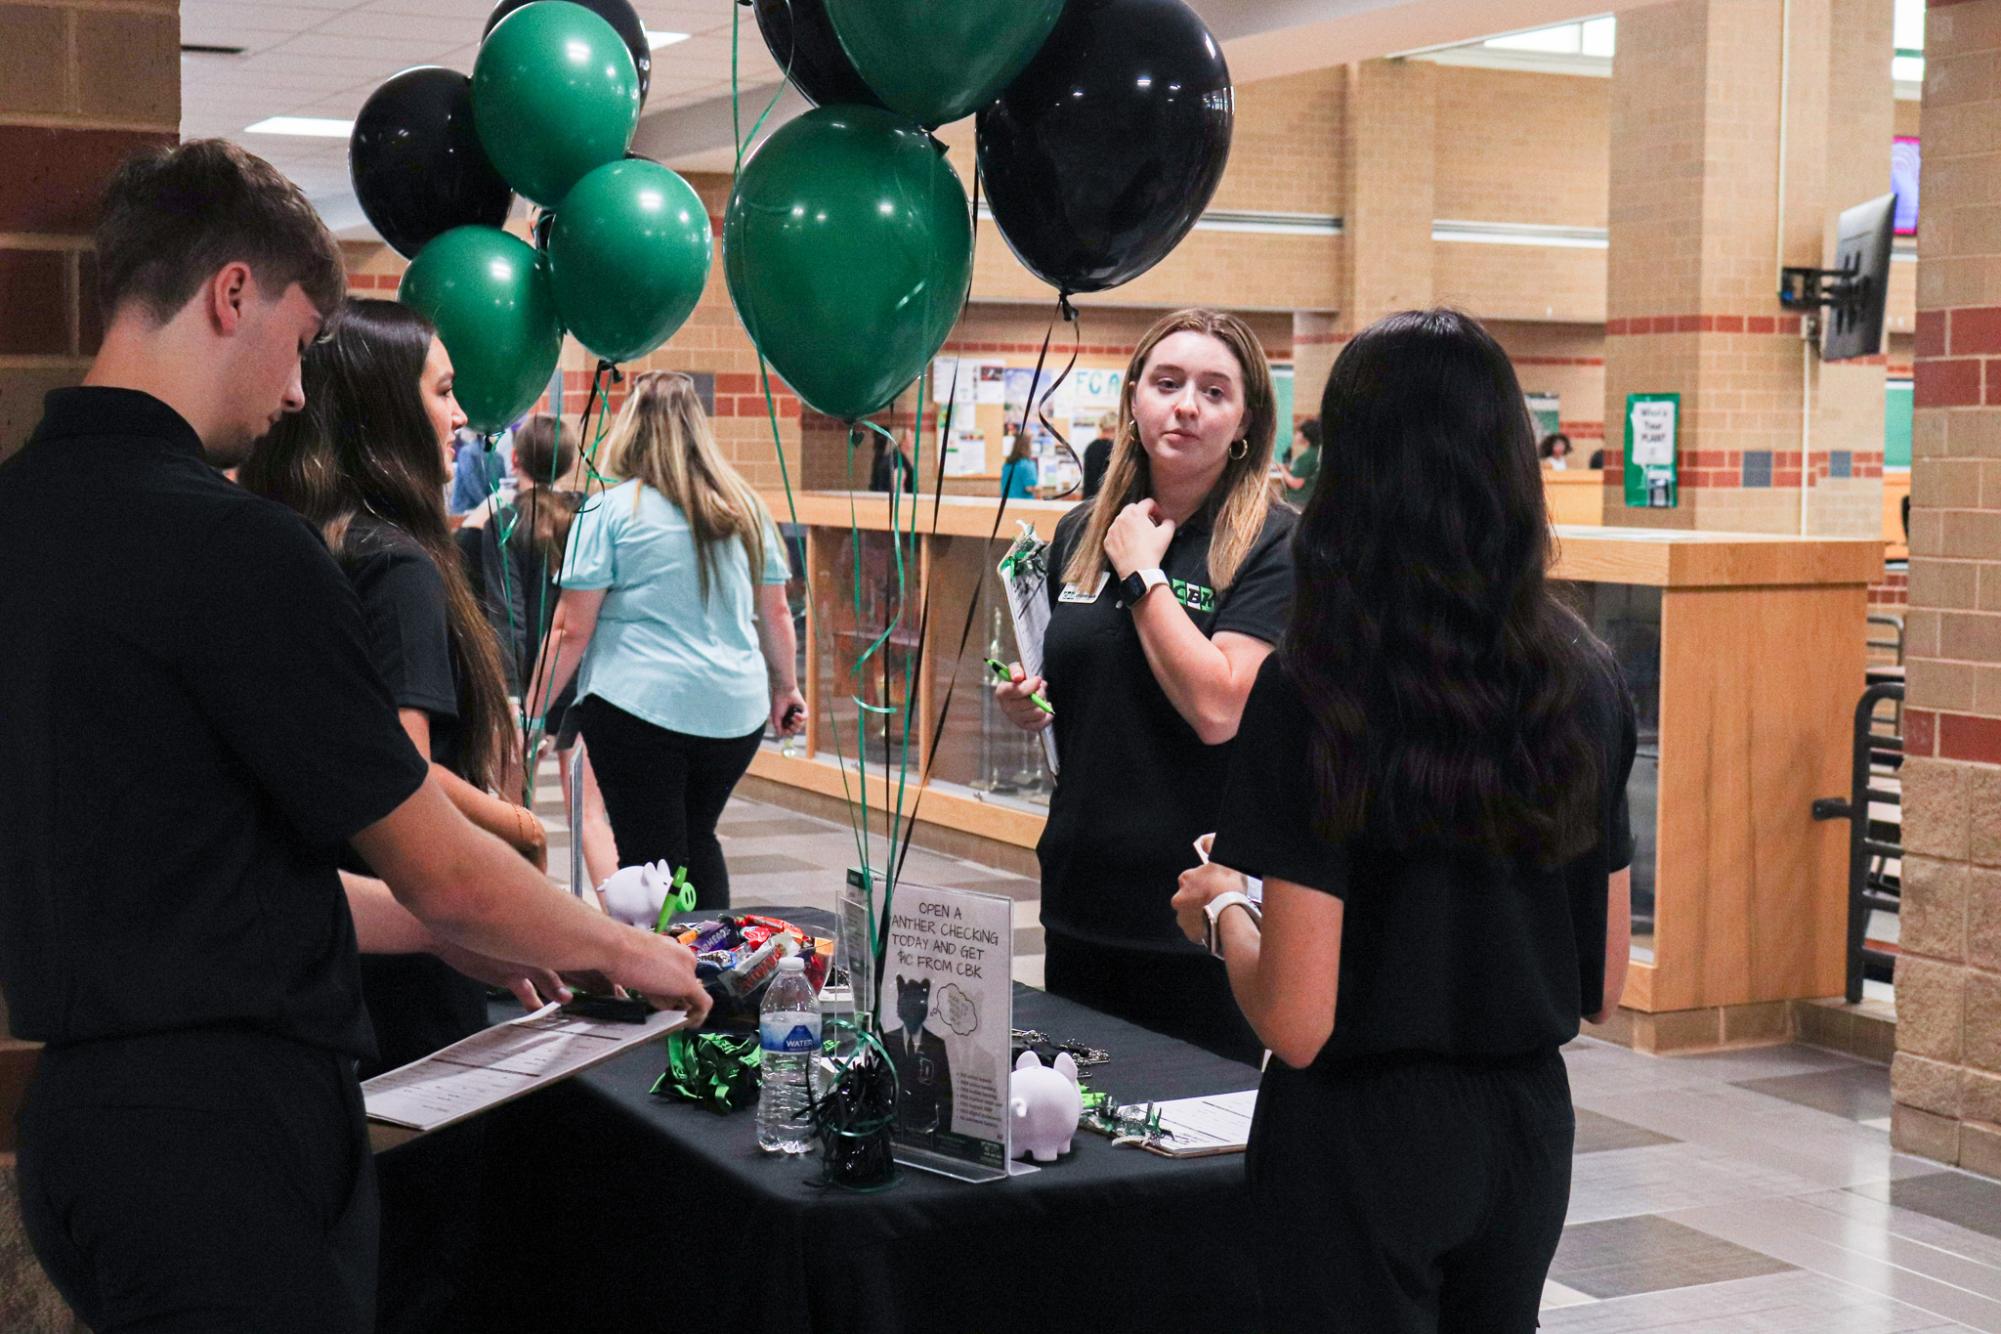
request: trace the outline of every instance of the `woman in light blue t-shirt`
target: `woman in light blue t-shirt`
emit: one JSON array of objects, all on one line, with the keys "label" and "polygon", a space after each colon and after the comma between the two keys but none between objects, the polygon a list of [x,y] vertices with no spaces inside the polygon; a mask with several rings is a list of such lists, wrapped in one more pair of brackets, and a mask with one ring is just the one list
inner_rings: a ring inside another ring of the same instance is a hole
[{"label": "woman in light blue t-shirt", "polygon": [[1010,499],[1033,499],[1039,479],[1039,467],[1032,455],[1032,445],[1028,430],[1024,429],[1016,435],[1009,456],[1002,466],[1001,496]]},{"label": "woman in light blue t-shirt", "polygon": [[596,772],[623,866],[662,861],[686,868],[703,910],[729,906],[728,873],[714,829],[733,789],[748,768],[768,723],[779,736],[802,731],[806,715],[796,676],[795,637],[785,589],[789,574],[784,548],[760,497],[721,455],[691,377],[677,372],[640,374],[606,442],[606,470],[624,481],[586,502],[572,530],[551,637],[557,647],[530,691],[531,702],[555,694],[578,673],[576,714]]}]

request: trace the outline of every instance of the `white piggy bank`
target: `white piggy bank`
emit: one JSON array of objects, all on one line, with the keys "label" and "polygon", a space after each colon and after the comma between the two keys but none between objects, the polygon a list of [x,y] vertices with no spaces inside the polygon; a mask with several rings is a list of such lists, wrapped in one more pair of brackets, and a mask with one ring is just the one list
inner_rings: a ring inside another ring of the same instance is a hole
[{"label": "white piggy bank", "polygon": [[1010,1115],[1012,1119],[1012,1143],[1014,1152],[1038,1162],[1053,1162],[1071,1149],[1072,1138],[1083,1113],[1076,1064],[1067,1053],[1059,1053],[1052,1067],[1045,1068],[1032,1050],[1023,1053],[1010,1077]]},{"label": "white piggy bank", "polygon": [[664,860],[648,865],[627,866],[617,871],[599,887],[610,916],[626,924],[652,928],[657,922],[661,907],[671,887],[674,869]]}]

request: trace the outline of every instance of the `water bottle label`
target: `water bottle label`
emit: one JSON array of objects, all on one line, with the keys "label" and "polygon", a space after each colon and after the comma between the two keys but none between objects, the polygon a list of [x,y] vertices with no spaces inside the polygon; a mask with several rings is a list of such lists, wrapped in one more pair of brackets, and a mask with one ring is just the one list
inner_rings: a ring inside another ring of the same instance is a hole
[{"label": "water bottle label", "polygon": [[761,1024],[761,1045],[765,1051],[793,1054],[816,1054],[821,1045],[819,1025],[793,1021],[793,1016],[782,1016]]}]

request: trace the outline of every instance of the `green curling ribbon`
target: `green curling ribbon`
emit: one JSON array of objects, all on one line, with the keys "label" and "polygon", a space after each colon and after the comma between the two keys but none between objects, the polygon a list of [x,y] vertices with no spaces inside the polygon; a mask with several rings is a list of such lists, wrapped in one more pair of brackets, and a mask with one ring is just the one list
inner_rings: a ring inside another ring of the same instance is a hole
[{"label": "green curling ribbon", "polygon": [[744,1105],[754,1104],[759,1086],[762,1050],[760,1036],[678,1031],[666,1037],[668,1068],[650,1089],[650,1093],[694,1103],[724,1116]]}]

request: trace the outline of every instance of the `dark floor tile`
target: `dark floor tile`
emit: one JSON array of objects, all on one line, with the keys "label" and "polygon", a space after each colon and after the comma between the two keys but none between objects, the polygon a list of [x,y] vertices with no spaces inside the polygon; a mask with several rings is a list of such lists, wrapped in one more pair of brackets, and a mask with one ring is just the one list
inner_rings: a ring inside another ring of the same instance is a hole
[{"label": "dark floor tile", "polygon": [[1677,1143],[1676,1138],[1584,1109],[1577,1109],[1576,1114],[1576,1137],[1574,1153],[1578,1155],[1607,1151]]},{"label": "dark floor tile", "polygon": [[822,871],[826,869],[820,865],[782,854],[750,854],[726,858],[732,876]]},{"label": "dark floor tile", "polygon": [[1653,1215],[1640,1215],[1566,1227],[1548,1277],[1565,1286],[1596,1298],[1606,1299],[1778,1273],[1795,1268],[1779,1260]]},{"label": "dark floor tile", "polygon": [[1955,1172],[1941,1172],[1855,1187],[1855,1192],[2001,1240],[2001,1183]]},{"label": "dark floor tile", "polygon": [[1737,1086],[1769,1095],[1855,1121],[1865,1121],[1890,1116],[1892,1108],[1888,1070],[1880,1066],[1859,1064],[1854,1066],[1824,1071],[1737,1081]]}]

